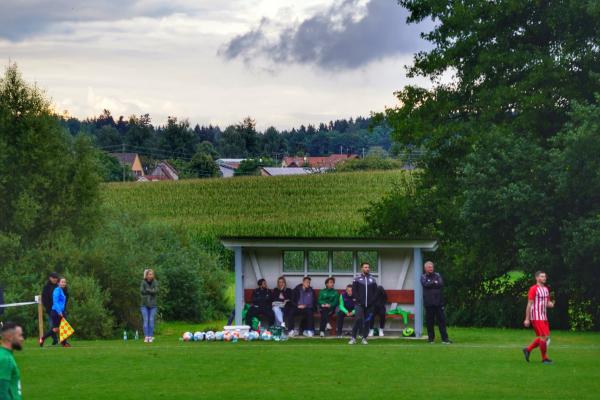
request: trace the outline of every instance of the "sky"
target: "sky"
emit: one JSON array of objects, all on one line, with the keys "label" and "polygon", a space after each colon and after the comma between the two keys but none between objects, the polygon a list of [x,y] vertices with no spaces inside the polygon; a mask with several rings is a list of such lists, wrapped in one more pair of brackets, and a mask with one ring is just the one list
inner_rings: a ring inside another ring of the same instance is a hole
[{"label": "sky", "polygon": [[154,125],[164,124],[169,115],[189,120],[191,124],[226,126],[240,121],[247,116],[254,118],[259,128],[273,126],[282,129],[369,114],[397,104],[393,92],[408,84],[428,85],[425,80],[408,80],[404,66],[411,64],[414,52],[429,48],[419,33],[431,29],[427,23],[418,25],[406,23],[407,12],[392,0],[105,0],[0,0],[0,59],[4,65],[16,62],[25,79],[44,89],[57,110],[81,118],[97,115],[108,108],[114,116],[150,113]]}]

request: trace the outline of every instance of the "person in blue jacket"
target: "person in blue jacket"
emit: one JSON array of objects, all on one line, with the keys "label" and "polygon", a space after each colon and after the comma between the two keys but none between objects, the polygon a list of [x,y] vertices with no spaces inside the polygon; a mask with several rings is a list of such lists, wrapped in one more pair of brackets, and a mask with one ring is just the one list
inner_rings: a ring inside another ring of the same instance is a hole
[{"label": "person in blue jacket", "polygon": [[[66,309],[68,297],[66,290],[67,284],[67,279],[62,276],[58,282],[58,286],[54,290],[52,295],[53,301],[51,315],[53,326],[53,330],[58,334],[61,319],[66,316]],[[70,347],[70,344],[65,340],[61,342],[63,347]]]}]

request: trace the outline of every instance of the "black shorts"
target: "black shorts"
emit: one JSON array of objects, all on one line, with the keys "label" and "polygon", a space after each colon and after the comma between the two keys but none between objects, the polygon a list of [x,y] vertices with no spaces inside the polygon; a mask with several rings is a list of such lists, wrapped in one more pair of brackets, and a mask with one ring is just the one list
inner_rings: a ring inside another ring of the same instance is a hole
[{"label": "black shorts", "polygon": [[51,311],[52,328],[59,328],[62,317],[54,310]]}]

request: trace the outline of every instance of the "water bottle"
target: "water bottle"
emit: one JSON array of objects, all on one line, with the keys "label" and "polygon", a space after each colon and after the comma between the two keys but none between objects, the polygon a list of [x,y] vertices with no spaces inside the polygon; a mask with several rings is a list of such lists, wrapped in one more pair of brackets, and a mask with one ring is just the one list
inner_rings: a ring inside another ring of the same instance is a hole
[{"label": "water bottle", "polygon": [[123,340],[126,341],[128,340],[128,337],[127,332],[128,331],[124,330],[123,335]]},{"label": "water bottle", "polygon": [[135,332],[135,334],[134,339],[137,340],[139,339],[139,334],[137,329]]}]

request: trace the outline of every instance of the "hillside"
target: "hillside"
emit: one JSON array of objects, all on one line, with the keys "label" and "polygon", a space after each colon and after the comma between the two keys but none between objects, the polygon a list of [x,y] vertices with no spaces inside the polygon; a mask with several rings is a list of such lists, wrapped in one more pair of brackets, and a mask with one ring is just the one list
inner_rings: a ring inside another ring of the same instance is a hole
[{"label": "hillside", "polygon": [[363,223],[362,209],[380,198],[391,189],[393,184],[402,182],[406,171],[386,171],[278,177],[249,177],[228,179],[187,180],[175,182],[135,183],[120,183],[106,184],[103,188],[104,203],[109,207],[129,212],[136,212],[154,222],[166,223],[187,230],[196,237],[211,238],[221,235],[248,235],[273,236],[278,235],[301,236],[351,236],[357,234]]}]

